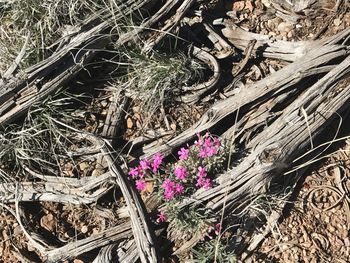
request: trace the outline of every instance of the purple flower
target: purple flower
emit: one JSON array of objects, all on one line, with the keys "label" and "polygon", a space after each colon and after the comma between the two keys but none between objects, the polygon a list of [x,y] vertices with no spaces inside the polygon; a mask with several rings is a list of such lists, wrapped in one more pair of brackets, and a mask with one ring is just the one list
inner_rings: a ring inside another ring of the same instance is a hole
[{"label": "purple flower", "polygon": [[146,186],[146,184],[145,180],[141,179],[139,180],[137,180],[136,183],[136,189],[140,191],[141,191],[145,190]]},{"label": "purple flower", "polygon": [[202,187],[204,184],[205,179],[202,177],[198,176],[196,186],[198,187]]},{"label": "purple flower", "polygon": [[221,142],[219,138],[214,138],[214,145],[218,148],[221,146]]},{"label": "purple flower", "polygon": [[189,154],[189,149],[185,149],[183,146],[178,152],[179,158],[181,160],[186,160],[188,158]]},{"label": "purple flower", "polygon": [[198,157],[203,158],[204,158],[208,155],[207,154],[206,148],[204,148],[202,147],[199,152],[198,155]]},{"label": "purple flower", "polygon": [[162,154],[158,153],[156,153],[153,157],[153,163],[151,164],[153,171],[153,172],[157,172],[159,168],[162,163],[163,159],[164,158]]},{"label": "purple flower", "polygon": [[164,222],[168,219],[167,218],[165,213],[161,211],[162,212],[158,213],[157,217],[158,215],[158,217],[157,221],[160,222]]},{"label": "purple flower", "polygon": [[180,167],[176,167],[174,171],[175,176],[180,180],[185,180],[188,174],[187,169],[184,167],[178,166]]},{"label": "purple flower", "polygon": [[212,180],[208,178],[206,178],[203,183],[202,187],[205,189],[208,189],[212,187]]},{"label": "purple flower", "polygon": [[150,169],[150,162],[144,159],[142,160],[140,160],[140,167],[143,171],[144,170]]},{"label": "purple flower", "polygon": [[128,175],[132,177],[132,178],[136,178],[142,174],[142,173],[139,167],[135,167],[131,169],[128,173]]},{"label": "purple flower", "polygon": [[207,172],[205,167],[199,166],[198,169],[198,177],[202,177],[202,178],[207,176]]},{"label": "purple flower", "polygon": [[197,139],[194,143],[195,146],[199,146],[199,147],[203,145],[203,139],[199,133],[197,133],[198,141]]},{"label": "purple flower", "polygon": [[181,195],[184,191],[184,186],[181,184],[177,183],[175,187],[175,193],[179,195]]},{"label": "purple flower", "polygon": [[168,177],[167,180],[166,178],[162,185],[162,188],[166,190],[169,189],[173,189],[175,185],[175,182],[171,181]]},{"label": "purple flower", "polygon": [[221,233],[222,228],[220,223],[217,223],[215,226],[215,234],[218,235]]},{"label": "purple flower", "polygon": [[210,157],[217,154],[218,153],[217,148],[212,146],[213,147],[208,147],[205,149],[206,153],[206,156],[209,157]]},{"label": "purple flower", "polygon": [[169,191],[165,191],[164,194],[164,199],[168,201],[173,199],[175,194],[174,190],[167,190]]},{"label": "purple flower", "polygon": [[203,145],[205,147],[211,147],[212,145],[212,141],[210,137],[206,137],[208,138],[205,138]]}]

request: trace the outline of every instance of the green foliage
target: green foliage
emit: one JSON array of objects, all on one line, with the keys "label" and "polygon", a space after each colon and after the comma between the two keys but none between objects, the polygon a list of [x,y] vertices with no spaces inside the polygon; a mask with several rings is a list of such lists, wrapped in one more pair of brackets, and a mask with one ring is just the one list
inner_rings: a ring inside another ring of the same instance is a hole
[{"label": "green foliage", "polygon": [[206,242],[203,242],[196,246],[196,248],[192,250],[193,260],[190,262],[197,263],[236,263],[237,259],[235,255],[231,250],[233,250],[227,244],[223,244],[223,240],[214,239],[212,239]]}]

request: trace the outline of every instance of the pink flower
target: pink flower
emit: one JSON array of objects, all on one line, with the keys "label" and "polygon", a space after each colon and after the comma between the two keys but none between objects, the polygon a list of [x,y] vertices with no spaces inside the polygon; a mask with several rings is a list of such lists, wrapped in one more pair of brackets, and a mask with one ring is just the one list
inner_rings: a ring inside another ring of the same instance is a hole
[{"label": "pink flower", "polygon": [[220,223],[217,223],[215,226],[215,234],[218,235],[221,233],[222,228]]},{"label": "pink flower", "polygon": [[181,160],[186,160],[188,158],[189,154],[189,149],[185,149],[183,146],[178,152],[179,158]]},{"label": "pink flower", "polygon": [[162,163],[163,159],[164,158],[162,154],[158,153],[156,153],[153,157],[153,163],[151,164],[153,171],[153,172],[157,172],[159,168]]},{"label": "pink flower", "polygon": [[175,192],[175,182],[172,181],[168,178],[163,182],[162,187],[164,190],[164,199],[166,200],[170,200],[174,198]]},{"label": "pink flower", "polygon": [[174,190],[166,190],[164,193],[164,199],[168,201],[173,199],[175,194]]},{"label": "pink flower", "polygon": [[167,180],[166,178],[162,185],[162,188],[166,190],[173,189],[175,185],[175,182],[171,181],[168,177]]},{"label": "pink flower", "polygon": [[198,157],[203,158],[204,158],[208,155],[207,154],[206,148],[201,148],[199,154],[198,152]]},{"label": "pink flower", "polygon": [[140,191],[141,191],[145,190],[146,186],[146,184],[145,180],[141,179],[139,180],[137,180],[136,183],[136,189]]},{"label": "pink flower", "polygon": [[211,147],[212,145],[212,141],[210,137],[206,137],[208,138],[205,138],[203,145],[205,147]]},{"label": "pink flower", "polygon": [[219,138],[214,138],[214,145],[218,148],[221,146],[221,142]]},{"label": "pink flower", "polygon": [[203,144],[203,140],[200,134],[198,133],[197,132],[198,141],[197,139],[194,143],[195,146],[202,146]]},{"label": "pink flower", "polygon": [[142,160],[140,160],[140,167],[143,171],[144,170],[150,169],[150,162],[144,159]]},{"label": "pink flower", "polygon": [[157,221],[160,222],[165,222],[167,219],[166,215],[162,210],[159,214],[158,212],[158,216],[157,214],[158,218]]},{"label": "pink flower", "polygon": [[218,152],[216,147],[208,147],[204,150],[206,151],[206,156],[209,157],[210,157],[217,154]]},{"label": "pink flower", "polygon": [[184,191],[184,186],[181,184],[177,183],[175,187],[175,193],[179,195],[181,195]]},{"label": "pink flower", "polygon": [[198,177],[206,177],[207,176],[207,172],[205,167],[199,166],[198,169]]},{"label": "pink flower", "polygon": [[202,177],[198,177],[197,180],[196,186],[198,187],[202,187],[204,185],[205,179]]},{"label": "pink flower", "polygon": [[128,175],[132,177],[133,178],[135,178],[141,175],[142,173],[139,167],[135,167],[131,169],[128,173]]},{"label": "pink flower", "polygon": [[206,178],[203,183],[202,187],[205,189],[208,189],[212,187],[212,180],[208,178]]},{"label": "pink flower", "polygon": [[184,167],[178,166],[180,167],[176,167],[174,171],[175,176],[180,180],[185,180],[188,174],[187,169]]}]

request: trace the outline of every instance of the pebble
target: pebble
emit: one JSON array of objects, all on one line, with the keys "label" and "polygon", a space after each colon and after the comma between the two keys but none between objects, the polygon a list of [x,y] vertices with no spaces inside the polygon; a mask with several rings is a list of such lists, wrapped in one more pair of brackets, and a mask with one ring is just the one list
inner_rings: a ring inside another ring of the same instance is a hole
[{"label": "pebble", "polygon": [[282,33],[282,32],[286,32],[287,33],[292,30],[294,26],[293,25],[293,24],[286,22],[282,22],[278,25],[277,29],[278,31]]},{"label": "pebble", "polygon": [[86,233],[88,232],[88,228],[85,224],[81,229],[81,232],[85,234]]},{"label": "pebble", "polygon": [[338,18],[336,20],[335,18],[333,22],[335,26],[339,26],[340,25],[342,21]]},{"label": "pebble", "polygon": [[287,36],[288,38],[292,38],[296,35],[295,34],[294,30],[292,30],[288,32]]},{"label": "pebble", "polygon": [[330,225],[329,224],[328,230],[332,233],[336,231],[336,228],[334,226]]},{"label": "pebble", "polygon": [[88,168],[90,167],[88,166],[90,166],[88,162],[83,162],[79,164],[79,167],[81,171],[83,171]]},{"label": "pebble", "polygon": [[133,122],[131,118],[127,118],[127,128],[130,129],[134,126]]}]

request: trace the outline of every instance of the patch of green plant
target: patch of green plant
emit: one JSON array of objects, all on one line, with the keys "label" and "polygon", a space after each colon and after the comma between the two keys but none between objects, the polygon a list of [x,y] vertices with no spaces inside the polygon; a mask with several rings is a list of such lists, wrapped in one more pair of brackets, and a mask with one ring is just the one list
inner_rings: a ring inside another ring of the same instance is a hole
[{"label": "patch of green plant", "polygon": [[0,28],[2,33],[0,40],[0,55],[2,58],[2,63],[0,63],[0,72],[5,70],[11,62],[12,63],[24,44],[28,36],[29,38],[25,56],[21,62],[24,67],[32,65],[46,57],[49,51],[49,48],[56,40],[74,27],[79,26],[80,22],[90,15],[105,8],[105,1],[100,0],[96,1],[90,0],[58,0],[54,1],[50,0],[14,0],[10,1],[0,1]]},{"label": "patch of green plant", "polygon": [[223,240],[216,238],[217,239],[212,239],[201,243],[196,246],[192,251],[192,255],[193,259],[189,262],[198,263],[237,263],[237,258],[228,244],[224,244]]},{"label": "patch of green plant", "polygon": [[156,108],[163,104],[167,104],[167,102],[172,101],[183,92],[183,87],[189,86],[197,82],[203,78],[204,68],[200,63],[186,56],[182,53],[164,54],[158,53],[154,51],[152,54],[144,54],[139,47],[118,47],[119,61],[117,62],[118,68],[118,72],[115,84],[117,88],[125,90],[127,95],[133,98],[142,100],[143,107],[147,110],[151,110]]},{"label": "patch of green plant", "polygon": [[52,97],[47,98],[44,102],[32,106],[27,115],[22,126],[16,125],[12,125],[6,128],[2,133],[0,137],[0,142],[2,146],[0,152],[0,163],[5,164],[15,170],[22,165],[39,168],[48,167],[46,168],[56,169],[60,166],[62,159],[69,157],[69,150],[74,144],[71,134],[58,122],[61,122],[75,126],[79,123],[79,119],[71,116],[76,104],[81,103],[80,96],[61,91]]}]

